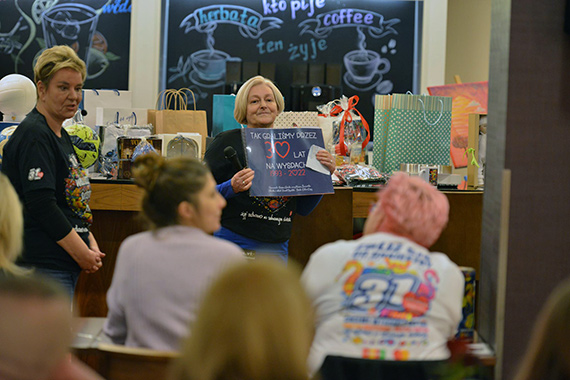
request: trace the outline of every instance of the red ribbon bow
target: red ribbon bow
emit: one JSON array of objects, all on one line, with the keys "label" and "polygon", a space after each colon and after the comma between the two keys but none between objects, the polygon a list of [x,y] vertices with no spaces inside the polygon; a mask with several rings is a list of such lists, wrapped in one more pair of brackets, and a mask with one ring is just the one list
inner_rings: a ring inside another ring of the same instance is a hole
[{"label": "red ribbon bow", "polygon": [[360,117],[363,125],[366,131],[366,137],[362,144],[362,148],[364,149],[368,143],[370,139],[370,133],[368,124],[361,114],[355,107],[359,100],[359,98],[356,94],[348,99],[348,106],[346,110],[343,110],[341,106],[337,105],[332,108],[330,112],[330,116],[337,116],[344,111],[344,113],[341,120],[339,138],[340,136],[339,144],[340,154],[346,157],[346,146],[344,140],[344,132],[345,124],[352,122],[353,119],[351,114],[351,110],[357,113]]}]

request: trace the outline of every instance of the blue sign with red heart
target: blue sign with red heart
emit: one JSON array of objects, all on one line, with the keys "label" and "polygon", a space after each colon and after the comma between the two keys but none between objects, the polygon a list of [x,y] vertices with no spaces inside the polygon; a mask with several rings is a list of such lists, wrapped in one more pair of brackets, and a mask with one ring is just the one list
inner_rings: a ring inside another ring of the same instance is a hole
[{"label": "blue sign with red heart", "polygon": [[334,193],[332,182],[330,174],[321,172],[310,168],[320,165],[312,152],[319,151],[311,146],[324,147],[322,132],[320,128],[289,128],[283,129],[261,128],[244,128],[242,130],[247,166],[255,171],[255,175],[250,192],[250,196],[289,196]]}]

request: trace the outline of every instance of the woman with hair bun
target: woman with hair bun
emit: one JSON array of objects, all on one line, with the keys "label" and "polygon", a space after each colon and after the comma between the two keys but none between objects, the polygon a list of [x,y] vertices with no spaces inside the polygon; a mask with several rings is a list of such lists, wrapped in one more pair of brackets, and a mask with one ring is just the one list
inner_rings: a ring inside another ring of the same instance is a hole
[{"label": "woman with hair bun", "polygon": [[195,319],[198,302],[208,285],[227,264],[245,259],[242,250],[234,244],[209,235],[220,228],[220,216],[226,202],[216,189],[216,183],[208,168],[195,159],[180,157],[167,160],[155,154],[147,154],[136,159],[134,173],[136,184],[144,189],[142,204],[142,215],[151,230],[130,236],[121,244],[111,286],[107,294],[108,313],[104,332],[116,344],[160,350],[178,350],[180,339],[186,337],[188,324]]}]

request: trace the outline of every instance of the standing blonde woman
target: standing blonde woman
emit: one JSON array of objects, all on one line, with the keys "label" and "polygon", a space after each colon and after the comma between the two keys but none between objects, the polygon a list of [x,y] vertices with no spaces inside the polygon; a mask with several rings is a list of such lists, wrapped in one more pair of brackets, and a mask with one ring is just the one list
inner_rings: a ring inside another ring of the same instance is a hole
[{"label": "standing blonde woman", "polygon": [[299,274],[294,265],[284,266],[275,260],[264,259],[234,266],[221,275],[208,291],[201,305],[196,322],[192,326],[191,337],[185,343],[180,359],[174,363],[171,380],[308,380],[306,361],[313,336],[313,314],[310,302],[299,281]]},{"label": "standing blonde woman", "polygon": [[64,121],[74,116],[82,99],[82,89],[86,74],[86,65],[69,46],[55,46],[44,51],[39,57],[34,68],[34,77],[37,89],[37,105],[18,126],[3,150],[2,170],[9,178],[23,204],[25,224],[24,231],[24,250],[17,264],[31,268],[55,279],[68,289],[72,300],[77,281],[81,271],[94,272],[100,268],[105,254],[101,252],[91,230],[92,216],[89,204],[91,189],[89,180],[75,153],[70,137],[62,126]]},{"label": "standing blonde woman", "polygon": [[22,207],[17,194],[6,176],[0,173],[0,203],[0,276],[19,275],[27,272],[26,270],[19,267],[14,264],[22,249],[23,229],[23,222]]}]

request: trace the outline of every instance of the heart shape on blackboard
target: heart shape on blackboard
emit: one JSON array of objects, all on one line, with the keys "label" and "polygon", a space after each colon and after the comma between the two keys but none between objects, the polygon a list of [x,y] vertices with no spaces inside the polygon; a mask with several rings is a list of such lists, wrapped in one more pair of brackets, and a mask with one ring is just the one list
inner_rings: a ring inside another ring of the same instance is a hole
[{"label": "heart shape on blackboard", "polygon": [[[274,146],[277,154],[278,155],[282,158],[285,158],[288,154],[290,150],[290,144],[286,141],[282,142],[276,141]],[[285,152],[283,155],[280,151],[280,150]],[[282,147],[280,148],[277,147],[278,144]],[[284,146],[286,146],[286,152],[284,147]]]}]

